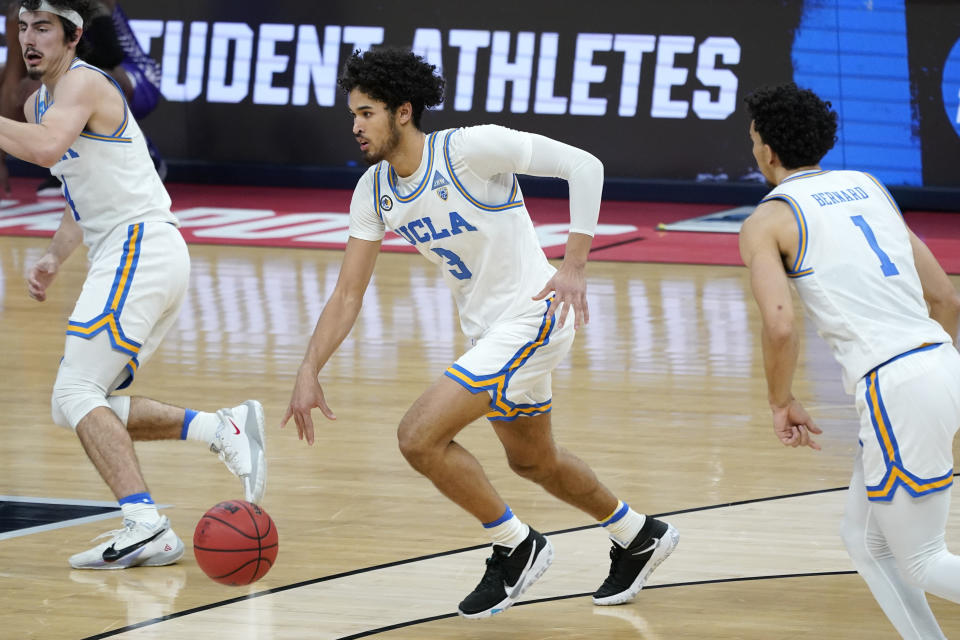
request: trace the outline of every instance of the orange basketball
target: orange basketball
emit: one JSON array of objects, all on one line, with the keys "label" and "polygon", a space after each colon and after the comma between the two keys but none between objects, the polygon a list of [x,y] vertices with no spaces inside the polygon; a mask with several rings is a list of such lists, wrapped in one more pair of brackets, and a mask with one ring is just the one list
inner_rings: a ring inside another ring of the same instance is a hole
[{"label": "orange basketball", "polygon": [[198,564],[205,574],[215,581],[224,584],[237,586],[250,584],[263,577],[274,564],[278,551],[278,532],[270,516],[260,506],[241,500],[234,500],[219,503],[206,512],[196,526],[193,542],[194,554]]}]

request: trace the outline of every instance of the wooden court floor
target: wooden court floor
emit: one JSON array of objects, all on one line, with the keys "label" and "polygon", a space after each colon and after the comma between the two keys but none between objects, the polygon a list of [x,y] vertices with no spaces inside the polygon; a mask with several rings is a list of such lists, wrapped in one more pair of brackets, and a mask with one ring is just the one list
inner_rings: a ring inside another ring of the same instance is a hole
[{"label": "wooden court floor", "polygon": [[[0,539],[0,638],[49,640],[82,638],[381,639],[673,639],[896,638],[849,562],[838,535],[845,488],[856,444],[856,417],[829,352],[807,324],[795,391],[824,426],[823,451],[783,449],[771,434],[756,329],[758,320],[742,268],[595,262],[588,268],[591,321],[554,377],[554,423],[557,440],[591,464],[604,482],[636,509],[668,518],[680,530],[681,544],[633,604],[595,608],[587,596],[606,576],[608,542],[588,518],[511,474],[489,426],[480,420],[457,439],[480,458],[498,489],[520,517],[552,536],[557,552],[553,566],[510,612],[482,622],[455,617],[456,604],[478,582],[486,555],[484,531],[406,465],[395,445],[395,426],[413,399],[465,349],[450,295],[432,266],[416,255],[383,253],[355,331],[325,369],[325,393],[339,420],[321,423],[312,449],[278,426],[306,340],[338,273],[340,252],[193,245],[192,288],[177,325],[158,354],[140,370],[131,392],[207,411],[257,397],[267,410],[269,479],[264,506],[277,523],[281,539],[278,563],[260,583],[240,588],[217,585],[202,574],[191,555],[192,531],[202,512],[220,500],[242,497],[240,486],[215,457],[195,442],[143,443],[137,450],[152,492],[187,545],[187,555],[174,567],[106,572],[72,571],[65,559],[120,522],[115,518]],[[112,498],[71,433],[51,425],[49,393],[62,348],[64,325],[86,268],[82,255],[71,259],[44,305],[28,299],[21,275],[47,244],[46,239],[0,238],[0,355],[6,382],[1,389],[0,495],[109,502]],[[960,638],[960,606],[930,597],[946,635]],[[960,506],[954,507],[947,542],[960,549]]]}]

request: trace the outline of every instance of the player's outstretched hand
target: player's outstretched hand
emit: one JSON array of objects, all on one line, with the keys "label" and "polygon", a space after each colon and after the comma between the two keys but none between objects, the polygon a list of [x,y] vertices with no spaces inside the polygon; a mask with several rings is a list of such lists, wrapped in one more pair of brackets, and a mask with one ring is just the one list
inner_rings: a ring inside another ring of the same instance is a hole
[{"label": "player's outstretched hand", "polygon": [[328,419],[335,420],[336,416],[325,402],[323,391],[316,375],[308,368],[302,366],[298,372],[296,382],[288,408],[281,423],[280,427],[283,429],[292,416],[297,426],[299,440],[306,440],[309,445],[314,444],[314,426],[311,414],[312,409],[319,408]]},{"label": "player's outstretched hand", "polygon": [[822,430],[818,427],[798,400],[792,398],[786,406],[772,409],[775,434],[784,445],[792,447],[807,446],[816,450],[821,450],[821,446],[812,439],[811,434],[821,434]]},{"label": "player's outstretched hand", "polygon": [[589,322],[589,311],[586,296],[585,270],[583,266],[575,266],[564,261],[558,270],[539,293],[532,297],[533,301],[545,299],[552,291],[554,295],[547,316],[557,313],[558,326],[563,326],[568,312],[572,309],[574,314],[574,326],[576,330]]},{"label": "player's outstretched hand", "polygon": [[28,293],[33,300],[41,301],[45,301],[46,297],[46,290],[53,281],[59,269],[59,263],[55,257],[48,253],[39,259],[28,271],[26,277],[28,289]]}]

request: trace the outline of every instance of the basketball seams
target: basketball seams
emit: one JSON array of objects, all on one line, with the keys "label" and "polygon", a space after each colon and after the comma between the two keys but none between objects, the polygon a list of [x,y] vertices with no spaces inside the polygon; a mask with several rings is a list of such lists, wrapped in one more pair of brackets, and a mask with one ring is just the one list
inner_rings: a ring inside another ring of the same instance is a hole
[{"label": "basketball seams", "polygon": [[200,520],[207,519],[214,520],[232,529],[244,537],[253,540],[257,538],[248,534],[244,532],[234,525],[227,521],[221,518],[205,514]]},{"label": "basketball seams", "polygon": [[257,564],[254,574],[254,581],[260,577],[260,563],[263,556],[262,537],[260,534],[259,525],[252,511],[246,502],[241,502],[241,504],[249,516],[254,527],[254,529],[257,534],[257,543],[258,547]]},{"label": "basketball seams", "polygon": [[[239,586],[253,583],[266,575],[274,565],[279,548],[277,530],[270,516],[257,505],[240,500],[229,500],[216,505],[201,517],[194,534],[194,554],[201,569],[212,579],[223,584]],[[242,529],[246,523],[239,512],[242,508],[251,520],[253,535],[247,533]]]}]

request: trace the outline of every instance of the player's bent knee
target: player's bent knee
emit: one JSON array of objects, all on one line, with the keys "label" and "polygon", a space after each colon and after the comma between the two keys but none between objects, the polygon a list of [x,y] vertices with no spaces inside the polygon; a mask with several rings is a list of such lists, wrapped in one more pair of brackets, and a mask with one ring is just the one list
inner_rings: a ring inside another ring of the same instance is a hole
[{"label": "player's bent knee", "polygon": [[51,400],[53,421],[58,425],[74,429],[85,416],[98,407],[110,407],[106,394],[106,389],[97,385],[81,372],[69,367],[61,366],[54,386]]},{"label": "player's bent knee", "polygon": [[431,461],[437,457],[438,451],[427,438],[423,437],[422,432],[414,428],[405,428],[401,427],[398,431],[398,446],[402,455],[413,468],[423,474],[431,467]]},{"label": "player's bent knee", "polygon": [[522,478],[538,483],[542,482],[551,476],[556,466],[546,461],[535,461],[527,463],[510,459],[508,457],[508,463],[511,470]]}]

